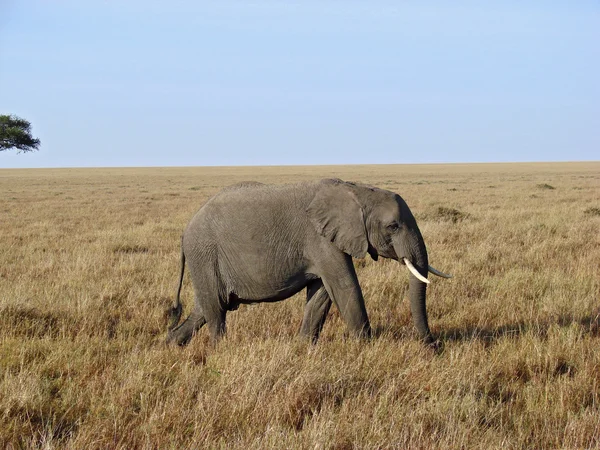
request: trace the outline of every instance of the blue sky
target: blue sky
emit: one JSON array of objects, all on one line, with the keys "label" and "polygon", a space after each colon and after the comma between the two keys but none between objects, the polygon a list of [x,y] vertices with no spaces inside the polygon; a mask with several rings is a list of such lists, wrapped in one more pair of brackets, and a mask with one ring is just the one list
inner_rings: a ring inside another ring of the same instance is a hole
[{"label": "blue sky", "polygon": [[14,113],[31,121],[34,135],[43,140],[40,152],[17,154],[14,150],[0,153],[0,167],[165,166],[469,162],[599,160],[600,149],[600,4],[596,1],[465,2],[369,1],[137,1],[0,0],[0,113]]}]

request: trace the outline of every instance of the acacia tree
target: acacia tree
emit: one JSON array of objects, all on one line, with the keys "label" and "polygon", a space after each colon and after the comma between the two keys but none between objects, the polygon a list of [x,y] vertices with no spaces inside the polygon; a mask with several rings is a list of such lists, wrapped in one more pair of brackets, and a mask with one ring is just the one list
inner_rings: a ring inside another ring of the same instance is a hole
[{"label": "acacia tree", "polygon": [[40,143],[39,139],[32,137],[31,132],[31,127],[30,122],[14,115],[0,115],[0,151],[16,148],[20,152],[26,152],[36,150],[38,150]]}]

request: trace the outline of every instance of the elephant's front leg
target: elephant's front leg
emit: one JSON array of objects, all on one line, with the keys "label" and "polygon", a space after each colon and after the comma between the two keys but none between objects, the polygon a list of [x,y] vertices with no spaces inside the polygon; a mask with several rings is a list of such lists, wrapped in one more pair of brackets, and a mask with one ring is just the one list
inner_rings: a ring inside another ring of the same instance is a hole
[{"label": "elephant's front leg", "polygon": [[339,309],[341,317],[348,326],[351,332],[362,337],[369,337],[371,333],[371,329],[365,306],[364,300],[355,270],[350,256],[340,252],[338,256],[328,264],[324,266],[321,279],[331,299]]},{"label": "elephant's front leg", "polygon": [[315,280],[307,286],[307,302],[305,308],[304,315],[300,331],[300,335],[307,337],[314,343],[316,343],[322,330],[324,324],[332,302],[321,280]]}]

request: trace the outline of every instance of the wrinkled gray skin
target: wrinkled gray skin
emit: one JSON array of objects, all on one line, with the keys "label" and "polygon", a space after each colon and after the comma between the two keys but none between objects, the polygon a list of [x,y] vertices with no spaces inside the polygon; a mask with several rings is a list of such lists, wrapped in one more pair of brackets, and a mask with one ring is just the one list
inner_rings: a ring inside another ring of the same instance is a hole
[{"label": "wrinkled gray skin", "polygon": [[[336,305],[343,319],[351,331],[360,336],[370,336],[371,329],[362,294],[351,257],[364,258],[368,252],[374,260],[383,257],[401,261],[407,257],[425,278],[428,273],[428,258],[426,248],[413,214],[400,196],[389,191],[334,179],[326,179],[321,181],[277,186],[248,182],[229,187],[210,199],[193,217],[182,237],[182,265],[176,300],[171,312],[171,324],[167,341],[185,345],[200,327],[207,323],[213,343],[225,333],[226,313],[242,304],[283,300],[306,288],[307,298],[300,333],[316,341],[321,331],[332,302]],[[412,316],[421,338],[427,343],[433,342],[426,315],[426,285],[410,274],[409,294]],[[185,321],[177,326],[181,315],[180,292],[186,258],[195,292],[195,307]]]}]

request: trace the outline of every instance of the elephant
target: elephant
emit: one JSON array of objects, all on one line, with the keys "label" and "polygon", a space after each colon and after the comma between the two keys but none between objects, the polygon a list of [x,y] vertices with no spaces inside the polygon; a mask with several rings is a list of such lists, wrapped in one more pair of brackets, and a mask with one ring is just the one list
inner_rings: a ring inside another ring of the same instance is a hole
[{"label": "elephant", "polygon": [[[208,200],[191,219],[181,238],[181,265],[176,297],[169,311],[170,321],[167,340],[184,346],[203,325],[207,323],[212,343],[216,343],[226,332],[226,313],[237,309],[240,304],[282,301],[306,288],[306,301],[300,333],[316,344],[332,303],[336,305],[343,320],[353,334],[366,337],[371,335],[371,328],[352,258],[363,258],[368,254],[376,261],[380,256],[398,261],[410,270],[409,293],[411,313],[421,340],[429,345],[435,341],[428,324],[426,309],[426,289],[428,272],[444,277],[451,277],[429,266],[426,246],[413,214],[406,203],[398,194],[372,186],[335,179],[324,179],[293,184],[269,185],[256,182],[245,182],[226,188]],[[180,296],[186,261],[190,273],[195,295],[194,309],[180,325],[182,311]]]}]

